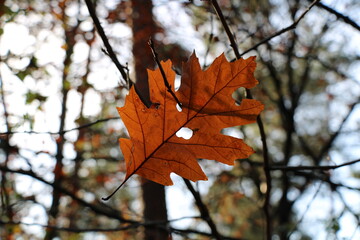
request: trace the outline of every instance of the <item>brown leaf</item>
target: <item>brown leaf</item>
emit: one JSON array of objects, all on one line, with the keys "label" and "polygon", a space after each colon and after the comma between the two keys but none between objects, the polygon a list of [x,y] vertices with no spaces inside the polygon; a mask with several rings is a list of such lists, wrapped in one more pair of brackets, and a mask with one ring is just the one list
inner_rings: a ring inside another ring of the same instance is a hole
[{"label": "brown leaf", "polygon": [[[183,65],[183,73],[179,90],[175,93],[182,105],[182,111],[177,110],[177,103],[165,87],[163,79],[159,69],[154,71],[148,70],[151,100],[153,104],[150,108],[146,108],[133,88],[126,98],[125,106],[118,109],[120,115],[129,132],[130,139],[120,139],[120,145],[126,162],[127,172],[124,183],[135,173],[155,182],[165,185],[174,184],[170,178],[171,171],[192,181],[203,180],[208,180],[197,161],[198,158],[213,159],[226,164],[233,165],[236,159],[249,157],[254,151],[240,139],[224,135],[219,132],[224,128],[247,124],[255,122],[258,115],[263,109],[263,105],[256,100],[244,99],[238,107],[231,95],[239,87],[252,88],[258,83],[253,74],[256,66],[255,57],[247,59],[240,59],[230,64],[222,53],[206,71],[202,71],[195,53]],[[161,62],[170,85],[174,87],[175,74],[171,67],[171,61]],[[176,135],[178,131],[184,127],[192,130],[193,134],[191,138],[187,140]]]}]

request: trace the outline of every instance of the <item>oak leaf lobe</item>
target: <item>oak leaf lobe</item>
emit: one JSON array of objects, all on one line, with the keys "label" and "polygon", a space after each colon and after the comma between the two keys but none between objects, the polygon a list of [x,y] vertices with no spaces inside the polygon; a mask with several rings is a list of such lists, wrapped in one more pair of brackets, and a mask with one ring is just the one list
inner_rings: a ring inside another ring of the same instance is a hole
[{"label": "oak leaf lobe", "polygon": [[[119,113],[130,135],[130,139],[120,139],[120,146],[126,162],[127,172],[124,183],[135,173],[155,182],[165,185],[173,185],[169,174],[173,172],[192,181],[208,180],[198,163],[197,158],[212,159],[232,166],[236,159],[249,157],[254,151],[240,139],[224,135],[219,132],[224,128],[248,124],[255,122],[258,115],[263,109],[263,105],[258,101],[251,99],[243,99],[238,107],[231,95],[239,87],[252,88],[258,83],[254,76],[254,71],[256,67],[255,57],[251,57],[245,60],[241,59],[229,63],[223,54],[216,59],[207,70],[203,71],[194,52],[187,63],[183,63],[183,68],[180,88],[175,93],[182,105],[182,110],[178,111],[174,97],[168,92],[159,69],[153,70],[148,70],[150,94],[150,99],[153,104],[149,109],[144,105],[133,87],[126,98],[124,107],[118,108]],[[171,68],[171,61],[160,62],[170,85],[174,87],[175,73]],[[187,140],[179,137],[175,134],[183,127],[193,130],[193,136]]]}]

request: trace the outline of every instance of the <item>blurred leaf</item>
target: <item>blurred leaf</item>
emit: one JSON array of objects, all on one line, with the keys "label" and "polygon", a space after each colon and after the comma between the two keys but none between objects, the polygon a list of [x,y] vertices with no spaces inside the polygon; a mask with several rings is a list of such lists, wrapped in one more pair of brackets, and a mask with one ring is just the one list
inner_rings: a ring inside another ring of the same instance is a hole
[{"label": "blurred leaf", "polygon": [[28,93],[27,91],[26,98],[26,104],[30,104],[31,103],[35,100],[37,100],[41,102],[43,102],[48,98],[44,96],[43,96],[38,93],[36,93],[29,91]]}]

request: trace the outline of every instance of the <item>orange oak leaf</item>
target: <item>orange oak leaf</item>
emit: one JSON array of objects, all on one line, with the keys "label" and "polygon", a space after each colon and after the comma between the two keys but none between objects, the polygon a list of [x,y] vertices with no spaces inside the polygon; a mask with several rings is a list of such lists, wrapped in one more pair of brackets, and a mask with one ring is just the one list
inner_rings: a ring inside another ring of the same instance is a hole
[{"label": "orange oak leaf", "polygon": [[[135,173],[145,178],[164,185],[173,185],[170,175],[173,172],[191,181],[208,180],[198,163],[196,159],[212,159],[230,165],[234,165],[234,160],[249,157],[254,151],[240,139],[220,134],[223,128],[247,124],[255,122],[258,115],[263,109],[263,105],[258,101],[250,99],[243,99],[240,105],[236,105],[232,95],[235,90],[241,87],[252,88],[258,83],[254,76],[254,71],[256,67],[255,57],[251,57],[246,60],[242,59],[229,63],[223,54],[217,58],[207,70],[203,71],[199,64],[198,59],[194,53],[187,62],[183,64],[183,68],[180,88],[175,93],[181,104],[181,111],[178,110],[176,101],[165,86],[163,78],[159,69],[148,71],[150,91],[152,106],[148,109],[141,101],[134,88],[131,89],[129,94],[126,98],[124,107],[117,109],[130,135],[130,139],[120,139],[120,146],[126,162],[127,174],[123,184]],[[161,63],[170,86],[174,86],[175,74],[171,68],[172,64],[169,60]],[[192,137],[188,140],[177,136],[177,132],[184,127],[192,130]]]}]

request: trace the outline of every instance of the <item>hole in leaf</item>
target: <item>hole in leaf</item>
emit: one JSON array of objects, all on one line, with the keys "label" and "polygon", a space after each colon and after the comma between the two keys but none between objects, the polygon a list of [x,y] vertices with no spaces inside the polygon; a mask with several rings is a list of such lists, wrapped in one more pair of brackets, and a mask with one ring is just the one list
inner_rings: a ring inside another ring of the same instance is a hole
[{"label": "hole in leaf", "polygon": [[175,92],[180,88],[181,82],[181,76],[176,74],[175,78],[174,87]]},{"label": "hole in leaf", "polygon": [[235,101],[235,105],[240,106],[241,104],[242,99],[246,97],[246,89],[242,87],[241,87],[236,90],[238,91],[233,92],[232,97]]},{"label": "hole in leaf", "polygon": [[193,136],[193,132],[190,128],[184,127],[183,127],[178,131],[176,132],[176,136],[180,138],[184,138],[184,139],[188,140]]},{"label": "hole in leaf", "polygon": [[182,109],[180,105],[178,104],[176,104],[176,109],[177,107],[178,112],[182,112]]}]

